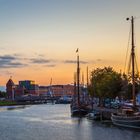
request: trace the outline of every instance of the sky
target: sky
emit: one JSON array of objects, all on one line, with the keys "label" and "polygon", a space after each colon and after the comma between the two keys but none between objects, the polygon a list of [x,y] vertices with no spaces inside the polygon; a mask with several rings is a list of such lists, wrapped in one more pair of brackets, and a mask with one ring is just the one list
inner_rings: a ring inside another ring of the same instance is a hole
[{"label": "sky", "polygon": [[139,47],[140,45],[139,39],[140,35],[140,7],[139,9],[140,1],[138,0],[0,0],[0,85],[5,85],[9,78],[12,76],[13,81],[17,84],[19,80],[33,80],[40,85],[49,85],[51,79],[52,77],[52,84],[68,84],[73,83],[74,72],[76,71],[76,60],[77,58],[76,49],[79,48],[80,65],[81,74],[83,73],[86,81],[86,68],[89,67],[89,72],[98,67],[112,66],[116,71],[124,70],[125,60],[130,28],[130,21],[124,20],[128,17],[135,16],[135,36],[136,44],[137,62],[140,59],[138,55],[140,51]]}]

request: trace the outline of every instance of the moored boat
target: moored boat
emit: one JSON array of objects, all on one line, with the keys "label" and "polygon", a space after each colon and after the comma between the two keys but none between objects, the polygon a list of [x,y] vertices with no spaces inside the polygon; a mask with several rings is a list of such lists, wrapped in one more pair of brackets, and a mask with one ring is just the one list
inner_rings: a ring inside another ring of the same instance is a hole
[{"label": "moored boat", "polygon": [[84,108],[78,107],[80,108],[76,107],[72,107],[74,108],[71,108],[71,115],[74,116],[84,116],[88,114],[88,110]]},{"label": "moored boat", "polygon": [[112,114],[111,118],[113,123],[114,124],[116,125],[125,127],[134,128],[140,129],[140,112],[136,112],[132,109],[122,109],[122,112],[120,113],[116,113]]},{"label": "moored boat", "polygon": [[[134,40],[134,18],[132,15],[131,20],[131,26],[132,38],[131,42],[132,41],[131,57],[132,69],[132,88],[133,102],[132,106],[128,108],[121,108],[117,113],[113,113],[111,116],[111,119],[114,125],[122,126],[124,127],[133,128],[140,129],[140,114],[139,110],[136,105],[135,87],[135,54],[134,47],[135,49]],[[129,20],[129,18],[126,19]]]},{"label": "moored boat", "polygon": [[86,117],[91,120],[100,120],[101,118],[101,113],[95,110],[93,110],[93,111],[87,114]]},{"label": "moored boat", "polygon": [[72,101],[71,103],[71,107],[70,105],[71,109],[71,115],[74,116],[84,116],[89,113],[89,109],[88,106],[83,103],[80,102],[80,83],[79,85],[80,79],[80,71],[79,62],[79,58],[78,49],[76,50],[77,56],[77,74],[74,75],[74,85],[75,89],[74,87],[75,95],[74,93]]}]

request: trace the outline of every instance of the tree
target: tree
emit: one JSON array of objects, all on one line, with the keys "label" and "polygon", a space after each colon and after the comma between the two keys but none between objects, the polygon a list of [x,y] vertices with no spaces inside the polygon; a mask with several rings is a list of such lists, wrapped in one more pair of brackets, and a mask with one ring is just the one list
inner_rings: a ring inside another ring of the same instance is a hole
[{"label": "tree", "polygon": [[6,92],[2,91],[0,91],[0,98],[6,98],[7,94],[6,96]]},{"label": "tree", "polygon": [[[122,88],[121,95],[126,99],[132,99],[133,98],[132,95],[132,73],[128,73],[127,75],[125,74],[122,75]],[[139,94],[140,88],[140,78],[138,73],[135,73],[135,92],[136,96],[138,92]]]},{"label": "tree", "polygon": [[91,95],[96,97],[100,98],[101,104],[102,100],[102,99],[109,98],[115,98],[121,90],[122,86],[122,81],[121,74],[116,72],[117,71],[114,71],[112,67],[106,67],[102,68],[98,68],[94,70],[91,72],[91,76],[89,90]]}]

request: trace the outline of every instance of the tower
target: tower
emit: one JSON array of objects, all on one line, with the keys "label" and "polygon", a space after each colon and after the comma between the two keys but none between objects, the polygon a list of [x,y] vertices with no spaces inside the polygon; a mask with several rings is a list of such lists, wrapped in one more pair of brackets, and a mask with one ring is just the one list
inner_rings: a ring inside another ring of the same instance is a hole
[{"label": "tower", "polygon": [[7,83],[6,85],[6,89],[7,97],[8,99],[12,99],[13,97],[13,92],[14,88],[13,90],[14,86],[14,83],[12,79],[10,78]]}]

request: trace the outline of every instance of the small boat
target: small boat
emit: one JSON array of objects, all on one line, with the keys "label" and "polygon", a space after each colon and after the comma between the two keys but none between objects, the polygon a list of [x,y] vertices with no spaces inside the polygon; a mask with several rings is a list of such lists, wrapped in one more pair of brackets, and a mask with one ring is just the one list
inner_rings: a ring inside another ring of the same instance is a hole
[{"label": "small boat", "polygon": [[[134,40],[134,19],[132,15],[131,20],[131,26],[132,38],[131,42],[132,41],[131,57],[132,69],[132,91],[133,99],[133,103],[131,107],[124,108],[122,107],[117,113],[113,113],[111,116],[111,119],[114,125],[121,126],[125,127],[132,128],[140,129],[140,114],[139,110],[136,105],[135,87],[135,54],[134,47],[135,49]],[[129,20],[129,18],[126,19]]]},{"label": "small boat", "polygon": [[101,113],[95,110],[93,110],[93,111],[87,114],[86,117],[91,120],[100,120],[101,118]]},{"label": "small boat", "polygon": [[84,108],[78,107],[80,108],[76,107],[72,107],[74,108],[71,108],[71,115],[74,116],[84,116],[88,114],[88,110]]},{"label": "small boat", "polygon": [[114,124],[120,126],[132,128],[140,129],[140,112],[137,112],[132,109],[130,109],[126,108],[128,109],[124,109],[120,110],[123,111],[119,113],[119,112],[115,114],[116,113],[112,114],[111,118],[113,123]]}]

